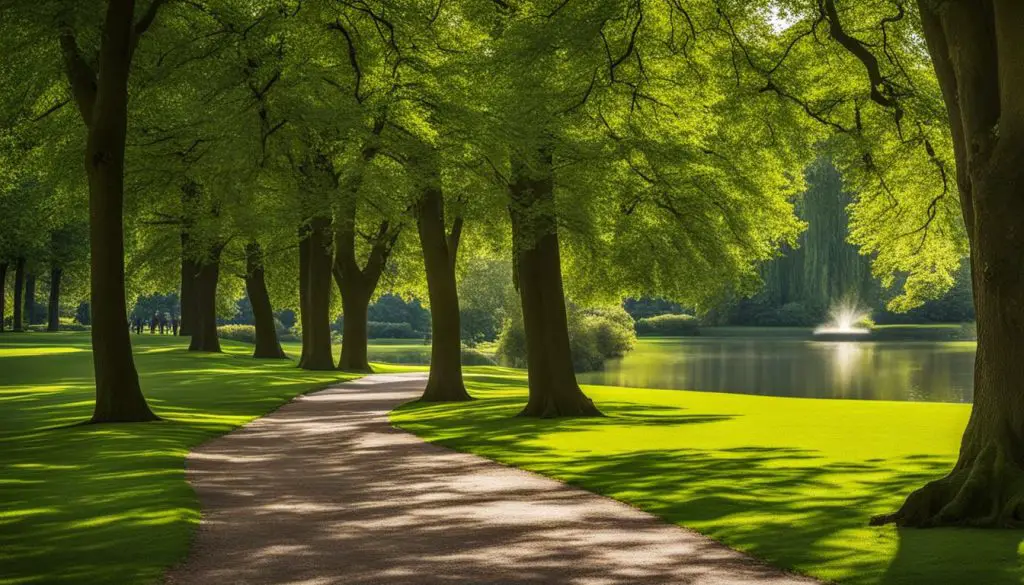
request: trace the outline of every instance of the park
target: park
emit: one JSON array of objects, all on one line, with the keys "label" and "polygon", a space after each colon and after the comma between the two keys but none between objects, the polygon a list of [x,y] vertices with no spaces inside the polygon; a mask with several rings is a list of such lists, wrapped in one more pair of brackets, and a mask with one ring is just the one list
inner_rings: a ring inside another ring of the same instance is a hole
[{"label": "park", "polygon": [[0,584],[705,584],[1021,584],[1024,577],[1024,12],[1015,0],[0,0]]}]

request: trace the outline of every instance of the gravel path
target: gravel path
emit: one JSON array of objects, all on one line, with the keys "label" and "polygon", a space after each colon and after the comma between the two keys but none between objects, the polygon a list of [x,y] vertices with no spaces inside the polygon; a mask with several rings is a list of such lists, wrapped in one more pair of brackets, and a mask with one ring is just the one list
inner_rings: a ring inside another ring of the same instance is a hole
[{"label": "gravel path", "polygon": [[615,585],[630,583],[742,584],[777,585],[815,582],[764,565],[696,533],[666,523],[626,505],[534,474],[510,468],[473,455],[453,452],[391,427],[386,414],[397,405],[418,396],[425,382],[424,375],[374,375],[300,398],[239,430],[204,445],[189,456],[186,475],[200,497],[203,518],[188,558],[166,575],[168,584],[247,584],[336,585],[375,584],[425,585],[434,583]]}]

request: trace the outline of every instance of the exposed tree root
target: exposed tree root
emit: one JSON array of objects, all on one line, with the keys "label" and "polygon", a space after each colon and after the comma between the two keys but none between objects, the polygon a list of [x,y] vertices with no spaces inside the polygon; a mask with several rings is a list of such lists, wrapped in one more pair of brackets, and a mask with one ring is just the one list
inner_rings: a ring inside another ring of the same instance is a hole
[{"label": "exposed tree root", "polygon": [[577,389],[568,396],[555,396],[549,395],[541,399],[531,399],[526,406],[518,415],[524,417],[546,418],[569,417],[600,417],[604,416],[591,399]]},{"label": "exposed tree root", "polygon": [[468,393],[463,384],[430,384],[429,382],[420,400],[422,402],[462,402],[474,400]]},{"label": "exposed tree root", "polygon": [[959,462],[950,474],[911,493],[900,509],[893,513],[873,517],[869,523],[874,526],[894,523],[899,526],[924,528],[946,526],[998,528],[1024,528],[1024,469],[1015,461],[1007,457],[1006,448],[994,441],[985,447],[971,460]]}]

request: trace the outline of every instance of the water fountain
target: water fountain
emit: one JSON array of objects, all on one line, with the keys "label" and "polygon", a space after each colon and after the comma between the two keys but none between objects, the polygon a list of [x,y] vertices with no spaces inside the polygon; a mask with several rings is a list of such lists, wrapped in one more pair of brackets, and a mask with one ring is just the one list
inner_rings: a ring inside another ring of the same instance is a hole
[{"label": "water fountain", "polygon": [[869,316],[868,312],[857,308],[856,303],[844,303],[833,306],[830,311],[831,321],[818,327],[814,331],[814,338],[820,340],[848,341],[863,340],[870,336],[871,330],[858,325]]}]

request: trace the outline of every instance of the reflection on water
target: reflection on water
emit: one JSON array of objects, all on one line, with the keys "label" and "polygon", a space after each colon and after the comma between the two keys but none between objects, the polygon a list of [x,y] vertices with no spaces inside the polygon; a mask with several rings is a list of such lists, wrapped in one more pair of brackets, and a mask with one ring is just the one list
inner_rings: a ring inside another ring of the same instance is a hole
[{"label": "reflection on water", "polygon": [[975,344],[970,342],[927,341],[827,342],[789,337],[700,337],[675,339],[644,339],[624,358],[607,362],[604,371],[579,374],[580,383],[637,387],[698,390],[785,396],[955,402],[969,402],[972,397]]}]

